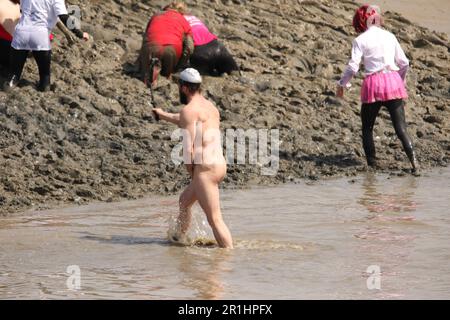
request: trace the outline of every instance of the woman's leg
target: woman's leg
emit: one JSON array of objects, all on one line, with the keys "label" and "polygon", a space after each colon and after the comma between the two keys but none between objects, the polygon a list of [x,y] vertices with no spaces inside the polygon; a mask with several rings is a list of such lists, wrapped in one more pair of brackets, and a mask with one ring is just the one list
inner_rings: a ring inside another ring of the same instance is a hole
[{"label": "woman's leg", "polygon": [[11,42],[4,40],[0,40],[0,65],[5,68],[9,68],[10,60],[10,54],[11,46]]},{"label": "woman's leg", "polygon": [[49,89],[50,85],[50,77],[51,55],[51,50],[47,50],[49,51],[33,51],[33,55],[36,62],[38,66],[40,78],[38,89],[40,91],[46,91]]},{"label": "woman's leg", "polygon": [[16,86],[21,77],[24,66],[28,56],[29,51],[25,50],[17,50],[11,47],[10,56],[10,75],[8,81],[4,85],[3,90],[7,91]]},{"label": "woman's leg", "polygon": [[214,49],[213,44],[209,43],[201,46],[196,46],[193,53],[190,58],[190,63],[192,67],[198,70],[201,74],[208,75],[214,75],[214,71],[215,67],[214,61],[212,61],[214,54],[213,56]]},{"label": "woman's leg", "polygon": [[405,118],[404,103],[402,99],[387,101],[385,104],[389,111],[392,122],[396,133],[398,137],[401,141],[405,152],[410,160],[414,173],[416,173],[418,169],[418,166],[413,146],[412,141],[407,131],[407,126]]},{"label": "woman's leg", "polygon": [[219,54],[217,58],[216,59],[216,67],[217,71],[221,76],[224,72],[229,74],[234,71],[238,71],[240,69],[239,68],[236,62],[233,57],[227,49],[222,43],[218,41],[219,50]]},{"label": "woman's leg", "polygon": [[369,104],[362,104],[361,111],[362,128],[363,144],[364,149],[368,165],[372,167],[376,165],[376,155],[375,146],[373,138],[373,130],[376,119],[382,105],[378,102]]}]

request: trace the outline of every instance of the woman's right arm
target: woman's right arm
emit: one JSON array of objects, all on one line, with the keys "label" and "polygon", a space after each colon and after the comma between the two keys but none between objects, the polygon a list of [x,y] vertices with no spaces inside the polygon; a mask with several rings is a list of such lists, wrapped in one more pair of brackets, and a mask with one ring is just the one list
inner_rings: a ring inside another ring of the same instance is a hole
[{"label": "woman's right arm", "polygon": [[359,67],[362,59],[363,53],[359,45],[355,39],[352,43],[352,49],[351,58],[345,71],[343,75],[338,83],[338,85],[345,88],[350,86],[349,83],[353,77],[359,71]]},{"label": "woman's right arm", "polygon": [[337,84],[337,88],[336,95],[341,98],[344,96],[344,88],[349,88],[351,79],[357,74],[363,55],[363,53],[359,45],[355,39],[352,43],[352,49],[351,58],[343,75]]}]

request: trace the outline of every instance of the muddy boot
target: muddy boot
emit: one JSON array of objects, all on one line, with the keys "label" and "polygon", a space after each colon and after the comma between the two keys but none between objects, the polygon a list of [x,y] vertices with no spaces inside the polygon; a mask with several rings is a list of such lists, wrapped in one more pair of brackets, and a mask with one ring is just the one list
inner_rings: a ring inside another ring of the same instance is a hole
[{"label": "muddy boot", "polygon": [[411,163],[412,168],[411,173],[415,176],[420,176],[420,169],[419,165],[415,152],[413,152],[412,155],[410,155],[408,156]]},{"label": "muddy boot", "polygon": [[50,78],[48,77],[44,77],[44,79],[41,79],[37,87],[38,91],[42,92],[46,92],[50,90]]},{"label": "muddy boot", "polygon": [[378,166],[377,167],[377,162],[375,157],[367,157],[367,164],[369,168],[376,170]]},{"label": "muddy boot", "polygon": [[3,90],[4,92],[8,92],[18,85],[19,80],[17,76],[16,75],[12,75],[10,78],[10,80],[6,81],[3,85]]}]

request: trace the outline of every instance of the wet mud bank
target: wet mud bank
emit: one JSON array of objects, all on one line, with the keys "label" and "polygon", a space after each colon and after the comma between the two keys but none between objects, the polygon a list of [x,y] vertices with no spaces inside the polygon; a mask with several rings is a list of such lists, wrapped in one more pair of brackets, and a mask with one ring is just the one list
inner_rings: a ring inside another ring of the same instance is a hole
[{"label": "wet mud bank", "polygon": [[[67,1],[68,4],[79,4],[82,9],[84,29],[93,35],[94,41],[70,46],[58,31],[53,47],[52,90],[46,93],[36,92],[35,85],[38,79],[37,68],[31,58],[27,63],[21,88],[0,95],[0,214],[7,214],[31,208],[36,209],[66,204],[135,199],[146,195],[175,193],[189,181],[184,168],[173,164],[170,157],[173,148],[178,142],[170,140],[174,126],[153,121],[150,109],[150,93],[138,78],[134,64],[140,47],[143,29],[152,13],[164,5],[166,1]],[[322,179],[338,176],[353,176],[366,169],[361,140],[361,127],[359,115],[359,90],[361,75],[353,81],[353,88],[342,101],[334,97],[335,85],[348,60],[354,33],[351,26],[351,17],[357,5],[351,1],[267,1],[187,1],[193,13],[203,19],[214,33],[218,34],[236,58],[243,72],[220,78],[205,77],[204,93],[220,110],[224,129],[278,129],[280,133],[280,162],[277,175],[263,176],[259,165],[230,165],[223,187],[235,188],[258,184],[275,184],[305,179]],[[448,165],[450,152],[449,107],[450,103],[450,44],[447,35],[422,28],[392,11],[385,14],[385,27],[397,35],[411,63],[408,84],[407,119],[421,165],[425,169]],[[377,153],[383,171],[404,174],[410,166],[390,122],[388,113],[384,111],[377,121],[375,130]],[[155,93],[157,104],[171,111],[180,110],[177,85],[162,78]]]}]

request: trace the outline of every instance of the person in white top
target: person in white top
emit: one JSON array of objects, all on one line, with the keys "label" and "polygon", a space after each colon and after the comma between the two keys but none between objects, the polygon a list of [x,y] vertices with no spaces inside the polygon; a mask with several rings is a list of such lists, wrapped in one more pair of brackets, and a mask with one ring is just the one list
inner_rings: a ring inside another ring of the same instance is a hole
[{"label": "person in white top", "polygon": [[350,81],[357,72],[362,61],[365,69],[365,77],[361,91],[361,98],[362,104],[361,113],[363,136],[363,145],[369,167],[376,167],[376,155],[373,134],[374,124],[381,107],[385,106],[388,110],[397,135],[401,141],[404,149],[411,163],[413,174],[418,174],[418,164],[411,139],[407,132],[407,127],[405,119],[404,100],[408,97],[405,86],[409,62],[396,37],[391,33],[381,28],[382,17],[380,7],[372,5],[364,5],[357,10],[353,19],[353,25],[359,36],[353,41],[351,59],[342,77],[339,81],[336,96],[343,98],[345,89],[350,87]]},{"label": "person in white top", "polygon": [[20,0],[21,16],[20,20],[16,27],[14,32],[10,57],[11,61],[10,63],[11,73],[9,80],[4,86],[4,90],[8,91],[17,84],[21,77],[23,68],[29,52],[32,51],[34,57],[37,63],[39,71],[40,79],[38,87],[39,91],[47,91],[50,86],[51,45],[50,40],[51,31],[55,26],[59,18],[78,38],[89,39],[89,35],[78,29],[68,26],[69,17],[64,0]]}]

